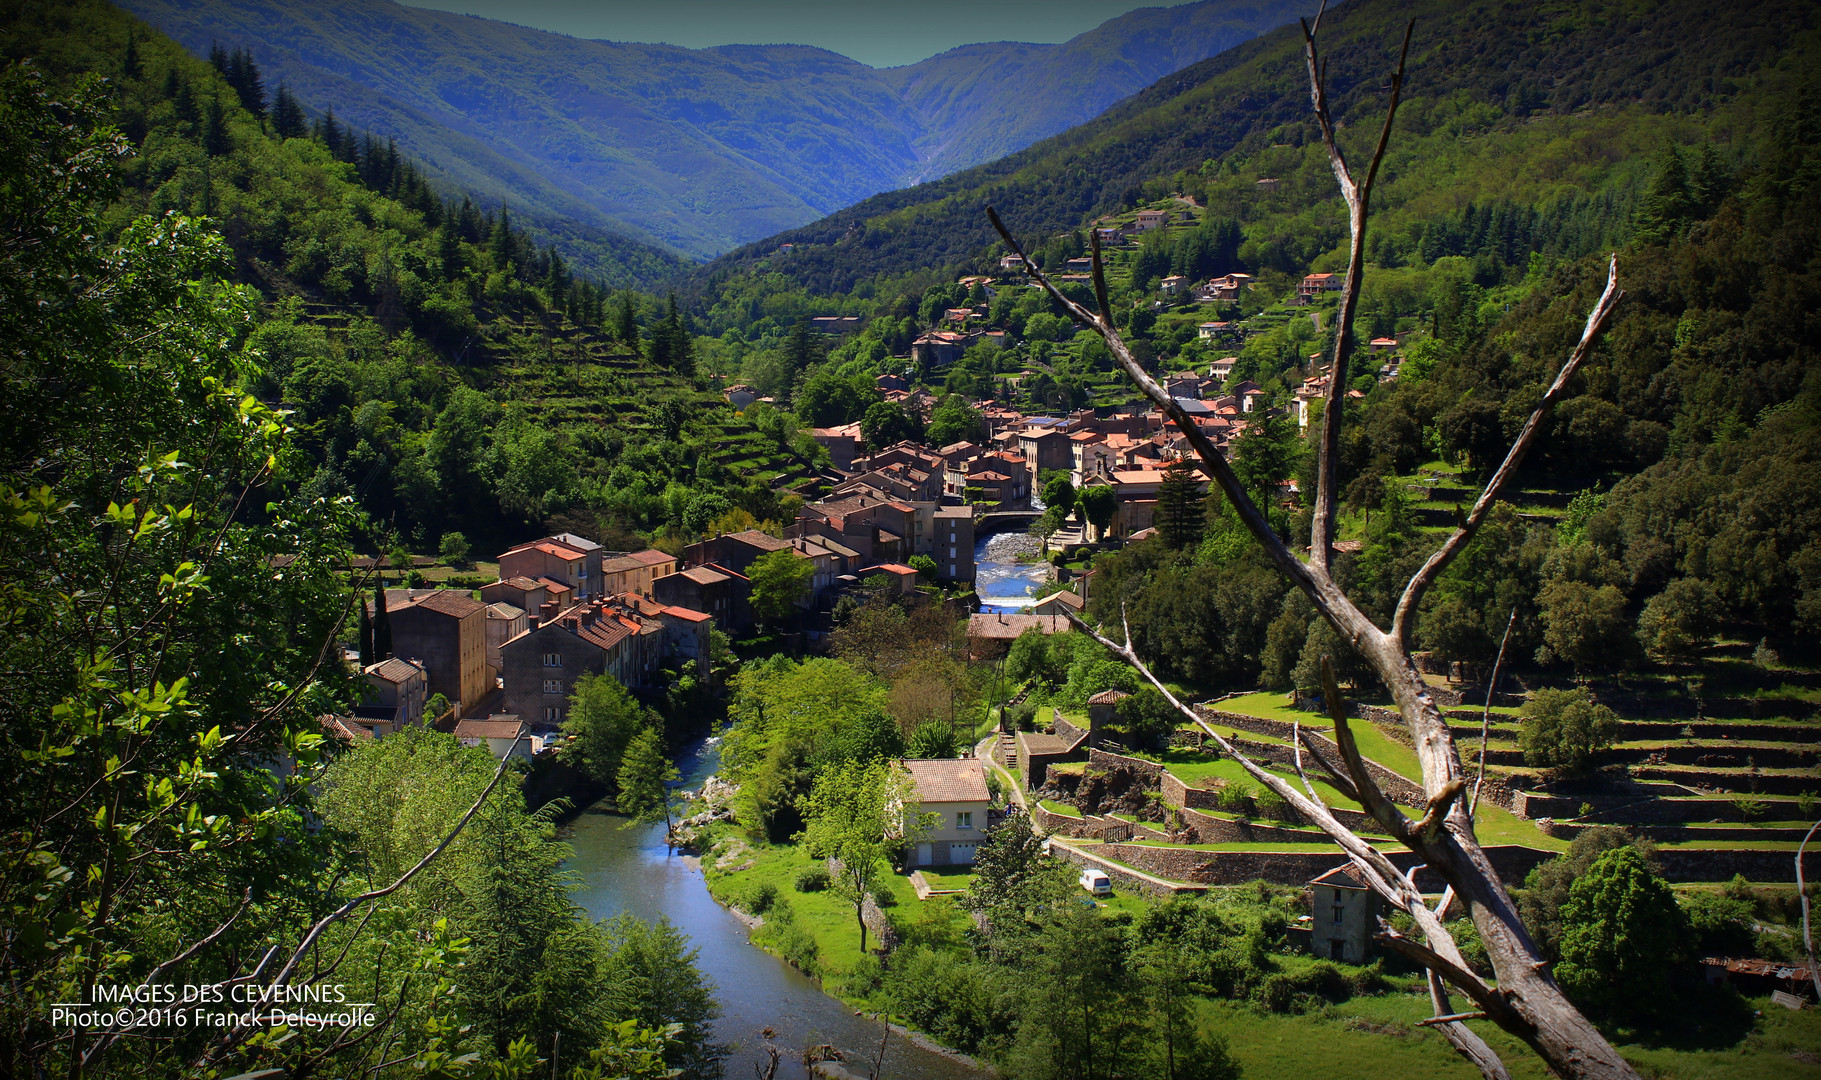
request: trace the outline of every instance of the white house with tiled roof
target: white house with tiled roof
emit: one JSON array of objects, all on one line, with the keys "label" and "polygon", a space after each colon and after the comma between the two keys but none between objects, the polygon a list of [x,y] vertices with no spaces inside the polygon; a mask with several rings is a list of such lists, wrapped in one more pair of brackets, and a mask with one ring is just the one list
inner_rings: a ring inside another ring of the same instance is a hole
[{"label": "white house with tiled roof", "polygon": [[936,816],[921,840],[906,852],[906,869],[930,866],[972,865],[978,844],[985,838],[991,801],[983,760],[976,758],[951,759],[905,759],[901,765],[910,775],[917,805],[912,812]]}]

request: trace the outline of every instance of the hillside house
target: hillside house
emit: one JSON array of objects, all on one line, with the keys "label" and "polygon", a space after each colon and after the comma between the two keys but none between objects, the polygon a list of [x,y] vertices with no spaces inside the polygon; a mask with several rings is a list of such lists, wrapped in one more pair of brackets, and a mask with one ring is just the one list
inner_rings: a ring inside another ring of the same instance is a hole
[{"label": "hillside house", "polygon": [[546,537],[510,549],[498,556],[499,572],[502,580],[519,577],[537,580],[548,579],[563,583],[574,589],[576,599],[585,601],[599,595],[599,569],[602,561],[600,546],[585,540],[579,544],[556,537]]},{"label": "hillside house", "polygon": [[936,561],[938,579],[947,582],[972,582],[975,577],[974,549],[975,545],[974,514],[973,506],[939,506],[934,510],[932,535],[933,545],[932,558]]},{"label": "hillside house", "polygon": [[604,595],[648,592],[651,582],[657,578],[677,572],[679,568],[677,557],[654,548],[612,557],[604,560],[601,567],[601,584]]},{"label": "hillside house", "polygon": [[1345,287],[1345,276],[1331,273],[1315,273],[1304,277],[1298,287],[1298,295],[1306,299],[1312,299],[1324,293],[1342,291]]},{"label": "hillside house", "polygon": [[1031,614],[1039,616],[1061,616],[1065,618],[1070,613],[1080,614],[1085,604],[1081,597],[1071,591],[1060,591],[1043,598],[1029,608]]},{"label": "hillside house", "polygon": [[624,605],[603,599],[574,609],[555,620],[521,634],[501,646],[501,676],[506,710],[545,726],[558,726],[564,721],[575,682],[586,674],[609,674],[626,687],[649,685],[660,666],[664,652],[663,625],[657,621],[642,619]]},{"label": "hillside house", "polygon": [[901,763],[911,779],[916,808],[907,810],[907,828],[914,828],[916,823],[908,818],[911,813],[936,815],[921,840],[905,854],[906,869],[936,866],[972,865],[978,845],[986,836],[992,800],[983,762],[976,758],[955,759],[907,759]]},{"label": "hillside house", "polygon": [[750,581],[743,575],[723,567],[712,564],[692,567],[653,581],[649,594],[656,600],[670,606],[705,613],[725,632],[730,634],[743,632],[751,625],[750,598]]},{"label": "hillside house", "polygon": [[365,667],[364,675],[367,686],[358,715],[363,720],[384,721],[394,729],[421,723],[428,698],[427,673],[422,666],[412,661],[395,656]]},{"label": "hillside house", "polygon": [[485,719],[466,719],[457,724],[453,734],[463,746],[485,747],[497,761],[508,756],[528,761],[534,756],[532,740],[525,732],[525,726],[520,717],[508,714],[494,714]]},{"label": "hillside house", "polygon": [[1168,220],[1168,212],[1163,210],[1140,210],[1134,217],[1132,224],[1135,230],[1139,232],[1147,232],[1164,226]]},{"label": "hillside house", "polygon": [[1378,912],[1377,898],[1357,877],[1350,866],[1343,865],[1327,872],[1310,881],[1311,895],[1311,952],[1318,957],[1351,964],[1365,963]]},{"label": "hillside house", "polygon": [[1180,294],[1188,285],[1190,279],[1182,275],[1172,275],[1161,279],[1158,286],[1160,292],[1167,296],[1174,296]]},{"label": "hillside house", "polygon": [[970,658],[977,661],[996,659],[1007,651],[1014,640],[1026,631],[1033,630],[1044,635],[1066,632],[1071,627],[1065,617],[1002,612],[998,613],[976,613],[969,617],[966,634]]},{"label": "hillside house", "polygon": [[831,467],[844,472],[849,470],[854,459],[866,445],[858,422],[832,427],[812,428],[810,433],[813,440],[829,452]]}]

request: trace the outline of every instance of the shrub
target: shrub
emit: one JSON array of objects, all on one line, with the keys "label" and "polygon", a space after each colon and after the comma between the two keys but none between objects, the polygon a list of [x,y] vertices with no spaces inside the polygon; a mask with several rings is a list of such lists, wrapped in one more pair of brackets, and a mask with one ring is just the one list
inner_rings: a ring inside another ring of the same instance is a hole
[{"label": "shrub", "polygon": [[1237,783],[1227,785],[1218,791],[1217,802],[1221,810],[1231,813],[1246,815],[1252,812],[1252,799],[1253,791],[1249,785]]},{"label": "shrub", "polygon": [[1303,1013],[1325,1002],[1341,1002],[1353,996],[1354,986],[1348,975],[1329,961],[1319,961],[1300,971],[1278,972],[1264,979],[1260,992],[1261,1000],[1267,1009],[1281,1013]]},{"label": "shrub", "polygon": [[759,885],[748,894],[746,906],[751,913],[761,915],[772,909],[777,900],[778,890],[775,884],[767,882]]},{"label": "shrub", "polygon": [[765,941],[773,945],[782,958],[808,975],[815,976],[820,972],[819,946],[811,934],[795,922],[794,914],[787,903],[780,902],[774,905],[774,914],[762,930]]},{"label": "shrub", "polygon": [[1299,819],[1294,811],[1282,796],[1268,789],[1261,789],[1254,799],[1259,815],[1266,819],[1290,823],[1299,823]]},{"label": "shrub", "polygon": [[882,909],[895,906],[897,902],[896,897],[887,883],[881,882],[875,885],[871,895],[876,906]]},{"label": "shrub", "polygon": [[1585,689],[1541,690],[1533,692],[1523,707],[1520,722],[1520,743],[1526,764],[1569,775],[1585,772],[1591,764],[1594,754],[1610,746],[1616,737],[1619,727],[1618,717],[1611,709],[1594,703]]},{"label": "shrub", "polygon": [[807,893],[820,891],[829,887],[831,878],[827,870],[819,866],[811,866],[799,871],[795,880],[795,887],[797,891]]}]

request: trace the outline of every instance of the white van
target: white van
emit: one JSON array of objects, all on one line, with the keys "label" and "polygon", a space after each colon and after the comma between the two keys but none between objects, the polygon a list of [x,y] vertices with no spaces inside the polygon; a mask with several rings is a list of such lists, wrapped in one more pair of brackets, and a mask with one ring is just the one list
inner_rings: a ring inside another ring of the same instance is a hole
[{"label": "white van", "polygon": [[1110,879],[1107,873],[1096,869],[1088,868],[1082,870],[1079,876],[1080,887],[1092,895],[1109,895],[1112,891]]}]

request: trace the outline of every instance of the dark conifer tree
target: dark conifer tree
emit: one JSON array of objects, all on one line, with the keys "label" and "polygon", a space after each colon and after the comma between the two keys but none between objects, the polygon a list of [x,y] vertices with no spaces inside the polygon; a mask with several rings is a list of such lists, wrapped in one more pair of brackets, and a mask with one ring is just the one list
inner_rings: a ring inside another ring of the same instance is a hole
[{"label": "dark conifer tree", "polygon": [[492,233],[489,239],[489,251],[494,269],[504,271],[513,263],[513,240],[508,208],[503,203],[499,216],[494,223]]},{"label": "dark conifer tree", "polygon": [[374,614],[372,630],[374,663],[389,658],[392,654],[392,632],[386,602],[383,576],[376,578],[374,586]]},{"label": "dark conifer tree", "polygon": [[273,131],[280,139],[301,138],[309,134],[308,124],[302,109],[295,97],[285,85],[281,84],[276,92],[272,113]]},{"label": "dark conifer tree", "polygon": [[615,336],[636,357],[641,355],[640,339],[635,306],[635,295],[630,289],[622,293],[616,317]]},{"label": "dark conifer tree", "polygon": [[373,624],[366,605],[362,604],[360,608],[359,627],[359,662],[363,670],[377,662],[374,658],[374,633]]},{"label": "dark conifer tree", "polygon": [[1196,474],[1187,461],[1179,459],[1170,464],[1158,489],[1155,513],[1158,533],[1163,542],[1171,548],[1179,549],[1199,544],[1204,526],[1203,499],[1198,490]]},{"label": "dark conifer tree", "polygon": [[205,116],[201,140],[205,153],[212,157],[225,155],[233,149],[233,144],[227,128],[224,108],[218,97],[211,97]]},{"label": "dark conifer tree", "polygon": [[315,127],[314,136],[330,151],[331,155],[340,158],[343,138],[343,128],[336,119],[332,106],[327,108]]},{"label": "dark conifer tree", "polygon": [[134,79],[139,78],[142,73],[142,66],[134,33],[129,29],[122,60],[121,70],[123,78]]}]

